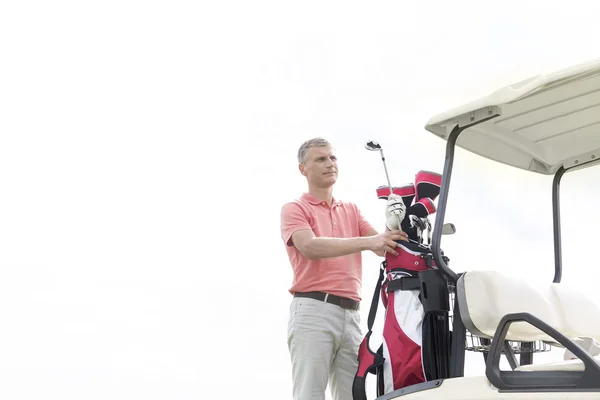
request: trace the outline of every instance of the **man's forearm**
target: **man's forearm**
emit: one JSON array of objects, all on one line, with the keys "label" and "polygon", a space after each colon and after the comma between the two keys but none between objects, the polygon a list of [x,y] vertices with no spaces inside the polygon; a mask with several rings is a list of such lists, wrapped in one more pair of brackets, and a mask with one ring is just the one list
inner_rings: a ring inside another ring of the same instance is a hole
[{"label": "man's forearm", "polygon": [[[378,234],[378,232],[374,229],[372,227],[372,229],[368,231],[365,235],[367,237],[374,236]],[[384,257],[385,255],[385,251],[383,250],[371,250],[373,253],[381,257]],[[386,231],[389,231],[389,227],[388,229],[386,225]]]},{"label": "man's forearm", "polygon": [[[385,257],[385,251],[382,250],[374,252],[379,256],[381,257]],[[385,231],[387,232],[391,231],[387,225],[386,226]]]},{"label": "man's forearm", "polygon": [[304,250],[305,256],[310,259],[316,259],[336,257],[351,254],[370,249],[368,237],[343,238],[321,237],[314,237],[308,241]]}]

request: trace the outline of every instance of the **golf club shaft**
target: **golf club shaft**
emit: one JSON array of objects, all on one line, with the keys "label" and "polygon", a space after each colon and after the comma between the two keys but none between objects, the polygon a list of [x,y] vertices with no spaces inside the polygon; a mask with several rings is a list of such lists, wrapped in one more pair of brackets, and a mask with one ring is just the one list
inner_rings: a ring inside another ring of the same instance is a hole
[{"label": "golf club shaft", "polygon": [[428,227],[428,244],[431,245],[432,243],[432,228],[430,224]]},{"label": "golf club shaft", "polygon": [[[393,194],[392,187],[387,168],[385,160],[385,156],[384,156],[382,148],[380,147],[379,151],[380,150],[381,157],[383,164],[390,193],[391,196]],[[398,225],[400,228],[402,222],[399,215],[397,213],[396,216],[398,220]]]},{"label": "golf club shaft", "polygon": [[[376,142],[368,141],[365,146],[368,150],[374,150],[379,149],[384,168],[389,189],[390,197],[393,193],[393,191],[386,163],[385,158],[382,147]],[[399,215],[396,213],[399,228],[401,228],[401,226],[402,220],[401,220]]]},{"label": "golf club shaft", "polygon": [[390,192],[390,196],[392,193],[392,188],[391,183],[388,172],[386,164],[385,159],[382,148],[380,148],[380,152],[382,161],[383,163],[384,169],[386,176]]}]

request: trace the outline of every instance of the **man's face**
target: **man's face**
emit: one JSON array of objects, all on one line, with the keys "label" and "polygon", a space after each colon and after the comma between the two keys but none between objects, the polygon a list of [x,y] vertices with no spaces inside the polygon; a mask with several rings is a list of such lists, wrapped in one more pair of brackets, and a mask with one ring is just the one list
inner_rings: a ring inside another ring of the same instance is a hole
[{"label": "man's face", "polygon": [[299,168],[302,174],[307,177],[310,184],[316,187],[330,187],[336,182],[338,173],[337,164],[337,158],[330,147],[322,146],[317,147],[312,147],[307,151],[304,164],[300,164]]}]

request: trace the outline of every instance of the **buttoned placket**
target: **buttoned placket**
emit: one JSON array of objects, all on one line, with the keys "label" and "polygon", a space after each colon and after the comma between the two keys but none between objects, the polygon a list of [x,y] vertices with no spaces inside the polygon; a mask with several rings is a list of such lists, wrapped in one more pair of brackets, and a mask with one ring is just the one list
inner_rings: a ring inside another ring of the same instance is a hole
[{"label": "buttoned placket", "polygon": [[335,206],[333,203],[330,207],[327,203],[327,202],[323,201],[321,204],[329,210],[330,221],[331,221],[332,234],[335,238],[338,234],[337,222],[335,218],[334,211]]},{"label": "buttoned placket", "polygon": [[338,230],[337,222],[335,216],[335,208],[336,208],[334,204],[332,204],[329,208],[331,221],[332,223],[332,231],[334,235],[334,237],[337,237],[339,233]]}]

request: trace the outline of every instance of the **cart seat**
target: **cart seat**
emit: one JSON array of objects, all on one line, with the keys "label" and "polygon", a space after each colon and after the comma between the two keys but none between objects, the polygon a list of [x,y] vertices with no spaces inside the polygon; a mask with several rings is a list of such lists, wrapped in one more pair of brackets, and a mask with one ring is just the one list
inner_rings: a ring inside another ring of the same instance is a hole
[{"label": "cart seat", "polygon": [[[461,318],[467,330],[478,337],[492,339],[500,321],[506,314],[523,312],[529,313],[545,322],[568,338],[581,337],[589,337],[600,341],[600,307],[572,288],[562,283],[530,282],[526,280],[512,277],[497,271],[485,271],[475,270],[464,273],[457,282],[456,292]],[[527,322],[514,322],[510,326],[505,340],[521,342],[545,341],[555,346],[562,347],[555,339]]]}]

